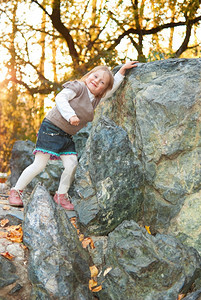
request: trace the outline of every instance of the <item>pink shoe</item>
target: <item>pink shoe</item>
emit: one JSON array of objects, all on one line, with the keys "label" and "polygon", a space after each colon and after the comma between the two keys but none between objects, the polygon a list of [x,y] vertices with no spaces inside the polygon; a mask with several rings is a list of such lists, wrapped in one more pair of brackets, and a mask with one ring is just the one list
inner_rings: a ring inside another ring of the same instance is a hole
[{"label": "pink shoe", "polygon": [[74,206],[69,200],[66,194],[59,194],[56,192],[54,196],[54,201],[58,204],[60,204],[64,209],[69,210],[74,210]]},{"label": "pink shoe", "polygon": [[16,206],[23,207],[22,196],[22,192],[24,191],[20,190],[15,190],[13,187],[10,191],[9,200],[9,204],[12,206]]}]

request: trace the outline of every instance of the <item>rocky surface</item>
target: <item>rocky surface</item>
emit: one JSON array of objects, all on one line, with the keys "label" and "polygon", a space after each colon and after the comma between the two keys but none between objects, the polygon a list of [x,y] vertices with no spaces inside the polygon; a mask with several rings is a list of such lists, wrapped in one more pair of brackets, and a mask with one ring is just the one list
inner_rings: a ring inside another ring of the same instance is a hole
[{"label": "rocky surface", "polygon": [[90,276],[89,265],[90,267],[90,258],[87,251],[82,248],[75,229],[70,222],[64,209],[57,205],[47,191],[39,185],[34,191],[30,201],[27,205],[25,210],[24,235],[23,241],[28,246],[30,254],[29,259],[29,277],[33,286],[31,299],[36,299],[46,297],[49,299],[54,296],[57,299],[89,299],[93,299],[88,287]]},{"label": "rocky surface", "polygon": [[[91,300],[117,299],[156,300],[175,300],[181,294],[193,297],[189,299],[198,299],[201,275],[201,258],[196,250],[185,246],[174,237],[169,235],[159,234],[153,236],[144,228],[140,226],[134,221],[124,221],[111,232],[108,236],[90,237],[94,243],[94,247],[83,248],[76,229],[69,220],[72,216],[62,208],[55,204],[51,196],[43,186],[37,185],[30,197],[23,200],[25,204],[23,229],[24,233],[23,242],[28,248],[28,266],[25,262],[24,251],[19,243],[13,243],[8,240],[6,250],[15,255],[15,262],[11,262],[2,257],[0,263],[2,271],[0,285],[3,292],[8,300],[17,299],[20,294],[21,299],[50,299]],[[91,279],[90,266],[95,266],[99,270],[96,276],[97,284],[102,285],[102,290],[93,294],[88,287]],[[197,289],[196,293],[188,293],[193,289]],[[17,224],[16,218],[12,223]],[[15,267],[17,260],[19,264]]]},{"label": "rocky surface", "polygon": [[[186,294],[192,284],[196,279],[201,277],[201,260],[197,252],[192,248],[185,247],[173,237],[166,235],[158,234],[154,237],[133,221],[125,221],[112,232],[109,235],[105,262],[107,266],[113,267],[111,271],[106,278],[104,284],[104,290],[100,292],[100,299],[110,299],[121,300],[122,296],[121,291],[124,290],[124,299],[146,300],[149,299],[157,300],[164,299],[177,299],[178,294]],[[134,294],[136,298],[132,298]]]},{"label": "rocky surface", "polygon": [[201,203],[200,198],[201,176],[200,168],[201,154],[201,124],[200,120],[201,110],[200,106],[201,86],[201,59],[172,59],[163,61],[158,61],[146,64],[141,64],[127,74],[125,82],[112,98],[105,101],[96,112],[96,117],[86,147],[86,152],[82,155],[76,175],[75,191],[77,195],[75,198],[79,219],[88,232],[95,232],[98,236],[111,231],[124,220],[132,219],[145,225],[151,226],[152,233],[164,233],[168,232],[178,237],[187,245],[193,246],[201,252]]},{"label": "rocky surface", "polygon": [[142,197],[143,181],[142,176],[139,176],[139,168],[137,163],[135,162],[131,144],[128,138],[127,132],[110,120],[103,118],[95,128],[93,128],[89,139],[87,145],[86,151],[80,160],[80,163],[76,177],[75,189],[79,197],[78,201],[75,196],[76,209],[79,215],[79,220],[83,225],[87,227],[88,233],[93,234],[99,234],[103,235],[107,234],[124,220],[133,218],[138,221],[141,215],[143,195]]}]

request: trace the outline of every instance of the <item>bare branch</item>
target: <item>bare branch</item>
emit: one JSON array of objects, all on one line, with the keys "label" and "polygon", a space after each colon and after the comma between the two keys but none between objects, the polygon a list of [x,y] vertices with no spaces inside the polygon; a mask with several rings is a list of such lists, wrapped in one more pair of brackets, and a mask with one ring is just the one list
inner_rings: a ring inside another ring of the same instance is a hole
[{"label": "bare branch", "polygon": [[187,47],[190,39],[191,33],[192,25],[188,24],[190,25],[187,25],[186,30],[186,34],[183,42],[179,48],[176,52],[174,56],[177,57],[179,57],[186,49],[187,51]]},{"label": "bare branch", "polygon": [[[108,50],[111,50],[115,48],[121,41],[124,37],[129,35],[131,34],[135,34],[140,35],[142,32],[142,35],[148,35],[157,33],[163,30],[163,29],[176,27],[183,26],[187,25],[187,21],[182,21],[184,22],[179,21],[181,22],[171,22],[166,24],[160,25],[150,29],[141,29],[139,32],[139,30],[135,28],[131,28],[123,32],[118,38],[114,40],[114,42],[110,47]],[[192,25],[197,23],[201,20],[201,16],[199,16],[194,19],[188,21],[188,26],[191,26],[192,28]]]},{"label": "bare branch", "polygon": [[46,14],[50,17],[52,17],[50,15],[46,10],[39,2],[35,0],[31,0],[31,2],[36,3],[45,13]]}]

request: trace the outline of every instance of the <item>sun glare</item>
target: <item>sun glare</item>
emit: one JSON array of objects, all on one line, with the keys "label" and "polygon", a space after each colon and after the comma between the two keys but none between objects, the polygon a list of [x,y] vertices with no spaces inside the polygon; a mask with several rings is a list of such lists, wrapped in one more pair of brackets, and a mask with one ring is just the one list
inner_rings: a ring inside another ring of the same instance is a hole
[{"label": "sun glare", "polygon": [[1,68],[0,66],[0,82],[1,82],[6,78],[8,69],[6,67],[2,66]]}]

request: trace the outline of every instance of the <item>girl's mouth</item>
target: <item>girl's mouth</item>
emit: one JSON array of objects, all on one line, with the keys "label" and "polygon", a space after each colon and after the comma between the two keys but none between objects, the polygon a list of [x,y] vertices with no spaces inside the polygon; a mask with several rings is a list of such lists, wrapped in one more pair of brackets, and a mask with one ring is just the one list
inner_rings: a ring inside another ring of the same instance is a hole
[{"label": "girl's mouth", "polygon": [[97,87],[97,85],[93,82],[90,83],[95,87]]}]

